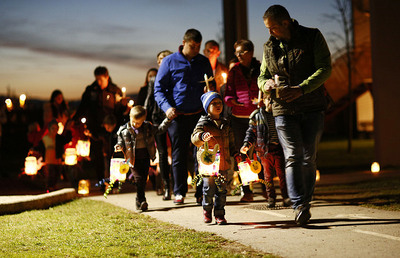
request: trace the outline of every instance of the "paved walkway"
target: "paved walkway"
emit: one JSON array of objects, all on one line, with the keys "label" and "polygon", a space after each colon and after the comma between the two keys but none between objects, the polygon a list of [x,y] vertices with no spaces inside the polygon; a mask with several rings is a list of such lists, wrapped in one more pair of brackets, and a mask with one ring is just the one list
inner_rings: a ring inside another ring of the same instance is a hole
[{"label": "paved walkway", "polygon": [[[338,203],[314,201],[311,208],[312,217],[309,225],[303,228],[293,224],[294,212],[290,209],[280,208],[266,209],[265,200],[260,194],[256,194],[254,202],[245,204],[239,202],[240,196],[227,196],[226,217],[229,225],[221,226],[213,224],[204,224],[202,220],[202,208],[196,205],[192,189],[188,194],[184,205],[177,206],[171,201],[163,201],[153,190],[146,193],[147,200],[149,204],[149,211],[144,214],[166,222],[180,225],[194,230],[212,232],[228,239],[234,240],[262,251],[286,257],[399,257],[400,249],[400,212],[392,212],[366,208]],[[60,201],[53,196],[70,196],[64,200],[74,198],[71,189],[65,189],[38,196],[0,196],[0,215],[3,206],[14,203],[18,208],[25,203],[30,203],[25,209],[33,209],[35,201],[24,202],[29,199],[36,198],[43,201],[37,202],[38,208],[45,208],[38,205],[46,199],[50,204],[49,200]],[[356,182],[366,180],[374,180],[378,177],[400,177],[400,171],[387,173],[383,172],[378,176],[373,175],[369,172],[363,172],[329,175],[322,175],[319,185]],[[135,212],[135,193],[122,193],[120,194],[110,194],[106,200],[102,195],[86,197],[93,200],[104,201]]]}]

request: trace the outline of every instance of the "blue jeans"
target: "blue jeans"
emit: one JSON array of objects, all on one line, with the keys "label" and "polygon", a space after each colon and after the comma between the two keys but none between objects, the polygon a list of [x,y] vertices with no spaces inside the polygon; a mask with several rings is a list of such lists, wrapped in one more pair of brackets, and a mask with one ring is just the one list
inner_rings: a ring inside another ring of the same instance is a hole
[{"label": "blue jeans", "polygon": [[304,113],[305,114],[279,116],[275,117],[275,122],[279,140],[283,148],[285,159],[286,178],[289,196],[293,203],[293,208],[296,208],[300,205],[308,206],[314,191],[316,172],[316,157],[317,147],[323,131],[324,115],[323,111]]},{"label": "blue jeans", "polygon": [[172,170],[174,181],[174,188],[173,190],[175,195],[181,195],[185,198],[188,188],[187,182],[188,172],[188,157],[189,149],[191,145],[191,135],[201,115],[202,114],[196,114],[194,115],[180,115],[173,120],[168,130],[171,142]]},{"label": "blue jeans", "polygon": [[[221,216],[225,215],[225,210],[224,208],[226,204],[226,196],[227,192],[226,187],[226,182],[221,183],[220,187],[220,191],[219,191],[215,182],[216,177],[203,177],[203,198],[202,205],[204,210],[208,211],[212,211],[214,205],[214,216]],[[220,171],[218,172],[226,178],[227,171]],[[215,196],[215,201],[213,200]]]}]

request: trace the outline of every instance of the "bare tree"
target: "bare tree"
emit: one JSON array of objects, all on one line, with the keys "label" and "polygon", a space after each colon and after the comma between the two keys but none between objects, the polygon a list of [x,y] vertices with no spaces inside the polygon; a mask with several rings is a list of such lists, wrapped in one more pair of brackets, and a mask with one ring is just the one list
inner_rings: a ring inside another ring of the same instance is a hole
[{"label": "bare tree", "polygon": [[346,56],[346,60],[348,76],[348,98],[349,102],[348,113],[348,120],[349,124],[348,131],[348,152],[352,151],[353,125],[353,115],[354,117],[352,106],[352,68],[353,52],[354,44],[353,37],[352,0],[333,0],[332,6],[336,12],[335,14],[328,14],[325,16],[329,19],[339,23],[342,33],[332,33],[333,37],[337,40],[341,41],[344,46],[344,51]]}]

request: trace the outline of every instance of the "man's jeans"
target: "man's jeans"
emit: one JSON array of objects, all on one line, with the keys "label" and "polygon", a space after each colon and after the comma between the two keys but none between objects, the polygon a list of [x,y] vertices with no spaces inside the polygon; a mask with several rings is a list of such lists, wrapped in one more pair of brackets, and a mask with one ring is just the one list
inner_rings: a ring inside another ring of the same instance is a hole
[{"label": "man's jeans", "polygon": [[286,178],[289,196],[293,203],[293,208],[303,205],[308,206],[314,191],[316,172],[316,157],[317,147],[323,131],[324,117],[324,112],[320,111],[290,116],[292,115],[278,116],[274,118],[279,139],[284,151],[286,172]]}]

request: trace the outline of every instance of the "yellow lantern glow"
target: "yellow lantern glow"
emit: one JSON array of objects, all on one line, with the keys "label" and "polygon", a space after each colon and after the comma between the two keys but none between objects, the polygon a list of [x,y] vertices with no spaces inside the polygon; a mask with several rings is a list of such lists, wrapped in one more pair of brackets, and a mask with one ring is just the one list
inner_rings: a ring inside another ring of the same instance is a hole
[{"label": "yellow lantern glow", "polygon": [[84,157],[88,157],[90,154],[90,141],[78,140],[77,143],[76,147],[77,155]]},{"label": "yellow lantern glow", "polygon": [[122,97],[125,98],[126,96],[126,87],[122,87],[121,89],[122,93]]},{"label": "yellow lantern glow", "polygon": [[221,75],[223,78],[223,82],[226,83],[227,81],[227,74],[226,73],[222,73]]},{"label": "yellow lantern glow", "polygon": [[25,174],[30,175],[36,175],[37,173],[38,168],[37,165],[37,161],[36,157],[32,156],[29,156],[25,158]]},{"label": "yellow lantern glow", "polygon": [[[125,182],[126,178],[126,173],[121,173],[121,165],[123,169],[125,167],[126,167],[126,163],[124,158],[112,158],[110,162],[110,181],[115,181],[117,180],[121,182]],[[123,170],[122,168],[122,172],[126,172]],[[123,164],[124,166],[122,166]]]},{"label": "yellow lantern glow", "polygon": [[65,151],[65,164],[68,165],[75,165],[77,164],[77,160],[76,149],[74,148],[67,148]]},{"label": "yellow lantern glow", "polygon": [[24,108],[26,99],[26,95],[25,94],[21,94],[19,99],[20,107],[23,108]]},{"label": "yellow lantern glow", "polygon": [[243,161],[239,163],[238,162],[239,174],[243,185],[249,185],[250,183],[259,181],[258,174],[252,172],[249,162],[245,161]]},{"label": "yellow lantern glow", "polygon": [[320,171],[318,170],[316,170],[316,180],[317,182],[320,181]]},{"label": "yellow lantern glow", "polygon": [[8,98],[8,99],[5,100],[5,103],[8,111],[11,111],[13,107],[12,100]]},{"label": "yellow lantern glow", "polygon": [[191,177],[190,173],[188,173],[187,184],[190,185],[192,184],[192,175]]},{"label": "yellow lantern glow", "polygon": [[85,195],[89,194],[90,185],[90,181],[88,180],[80,180],[78,186],[78,194]]},{"label": "yellow lantern glow", "polygon": [[380,171],[380,166],[378,162],[373,162],[371,166],[371,172],[374,173],[379,173]]},{"label": "yellow lantern glow", "polygon": [[[205,164],[199,160],[198,164],[198,168],[199,174],[200,174],[204,176],[217,176],[219,175],[220,159],[220,154],[218,151],[215,155],[215,158],[214,162],[208,165]],[[209,151],[213,151],[211,148]]]},{"label": "yellow lantern glow", "polygon": [[133,107],[134,103],[134,101],[133,100],[129,100],[128,104],[127,104],[129,108]]}]

